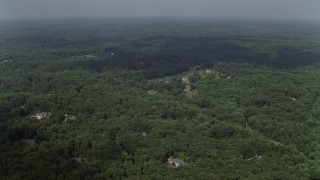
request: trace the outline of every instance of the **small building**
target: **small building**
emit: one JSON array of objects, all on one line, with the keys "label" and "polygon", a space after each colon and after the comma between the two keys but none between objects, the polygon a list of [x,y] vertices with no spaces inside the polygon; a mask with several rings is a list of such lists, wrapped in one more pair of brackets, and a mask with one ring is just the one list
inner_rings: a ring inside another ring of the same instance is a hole
[{"label": "small building", "polygon": [[65,114],[64,117],[64,122],[71,121],[76,121],[77,120],[76,117],[71,115]]},{"label": "small building", "polygon": [[41,113],[37,113],[33,116],[38,120],[41,120],[49,118],[49,116],[52,114],[48,112],[39,112]]},{"label": "small building", "polygon": [[296,100],[297,102],[297,99],[292,97],[289,97],[291,100],[295,102]]},{"label": "small building", "polygon": [[153,95],[157,93],[159,91],[153,90],[148,90],[147,93],[151,95]]},{"label": "small building", "polygon": [[184,161],[180,159],[176,158],[175,158],[171,156],[171,157],[168,158],[167,164],[170,165],[174,166],[175,167],[179,167],[184,166],[189,164]]},{"label": "small building", "polygon": [[1,62],[0,63],[5,63],[14,61],[12,60],[8,60],[6,59]]},{"label": "small building", "polygon": [[188,78],[187,77],[184,77],[180,79],[185,83],[189,82],[188,81]]},{"label": "small building", "polygon": [[206,74],[213,74],[215,72],[211,69],[206,69],[205,73],[206,71]]},{"label": "small building", "polygon": [[259,160],[263,157],[261,155],[257,156],[259,155],[256,155],[253,157],[246,160],[253,160],[254,159]]},{"label": "small building", "polygon": [[33,146],[37,145],[36,141],[34,140],[36,139],[24,139],[20,141],[25,144],[27,144]]}]

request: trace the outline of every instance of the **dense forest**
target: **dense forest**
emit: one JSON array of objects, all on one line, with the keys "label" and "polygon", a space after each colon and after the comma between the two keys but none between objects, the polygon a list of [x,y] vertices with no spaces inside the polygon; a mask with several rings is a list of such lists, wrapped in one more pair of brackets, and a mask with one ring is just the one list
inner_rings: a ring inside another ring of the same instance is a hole
[{"label": "dense forest", "polygon": [[[222,20],[199,19],[99,19],[28,21],[0,21],[0,179],[314,179],[320,179],[320,24],[316,22]],[[170,165],[167,159],[174,158],[184,162],[181,166]]]}]

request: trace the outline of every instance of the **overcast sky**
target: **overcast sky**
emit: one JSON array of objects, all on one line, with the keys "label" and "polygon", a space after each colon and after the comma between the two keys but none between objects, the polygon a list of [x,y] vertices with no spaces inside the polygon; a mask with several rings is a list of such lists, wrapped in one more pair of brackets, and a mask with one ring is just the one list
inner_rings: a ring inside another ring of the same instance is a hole
[{"label": "overcast sky", "polygon": [[164,17],[233,17],[268,18],[291,19],[316,19],[320,20],[320,0],[0,0],[0,19],[42,18],[85,17]]}]

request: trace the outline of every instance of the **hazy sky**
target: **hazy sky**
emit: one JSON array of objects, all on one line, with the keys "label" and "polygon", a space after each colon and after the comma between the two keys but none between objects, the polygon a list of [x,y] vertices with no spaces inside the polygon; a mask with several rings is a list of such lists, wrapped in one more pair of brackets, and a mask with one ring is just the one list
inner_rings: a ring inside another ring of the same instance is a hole
[{"label": "hazy sky", "polygon": [[0,19],[40,18],[52,18],[75,17],[139,17],[143,16],[154,17],[170,16],[185,17],[231,17],[270,18],[293,19],[320,19],[320,0],[0,0]]}]

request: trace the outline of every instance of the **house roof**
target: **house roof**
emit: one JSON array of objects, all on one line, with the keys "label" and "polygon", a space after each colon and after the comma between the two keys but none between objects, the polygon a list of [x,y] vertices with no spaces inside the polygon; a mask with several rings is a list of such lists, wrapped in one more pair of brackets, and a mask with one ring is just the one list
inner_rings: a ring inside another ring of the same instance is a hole
[{"label": "house roof", "polygon": [[64,120],[65,122],[69,120],[77,121],[75,120],[77,120],[75,116],[66,114],[63,116],[65,117]]},{"label": "house roof", "polygon": [[169,163],[171,163],[183,165],[187,165],[188,164],[184,161],[180,159],[176,158],[173,158],[171,156],[168,160]]},{"label": "house roof", "polygon": [[48,112],[39,112],[41,113],[37,113],[34,115],[39,116],[49,116],[51,114]]},{"label": "house roof", "polygon": [[148,90],[147,93],[150,94],[155,94],[159,91],[153,90]]}]

